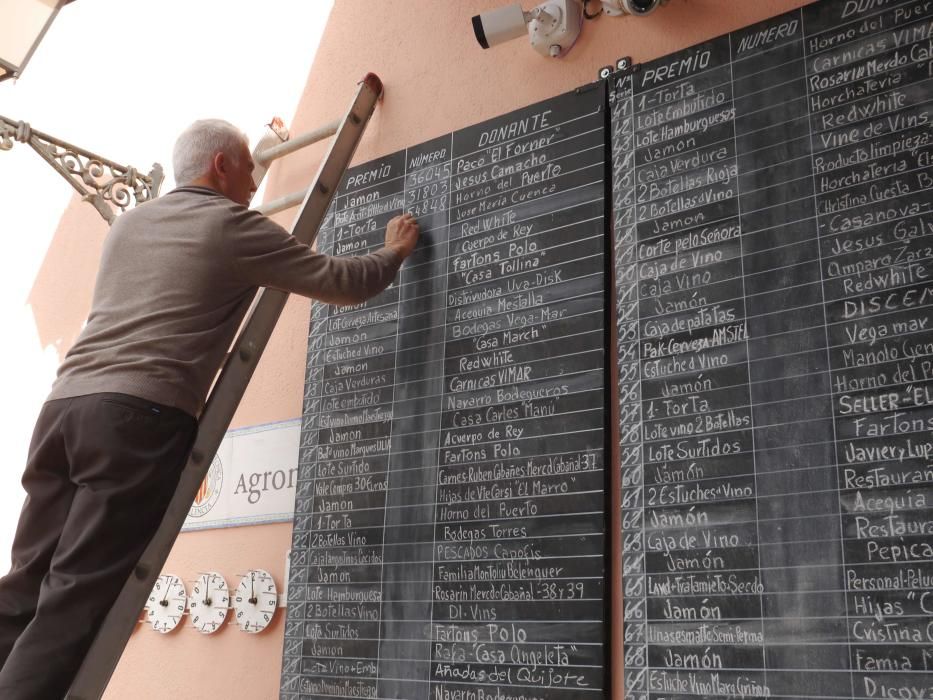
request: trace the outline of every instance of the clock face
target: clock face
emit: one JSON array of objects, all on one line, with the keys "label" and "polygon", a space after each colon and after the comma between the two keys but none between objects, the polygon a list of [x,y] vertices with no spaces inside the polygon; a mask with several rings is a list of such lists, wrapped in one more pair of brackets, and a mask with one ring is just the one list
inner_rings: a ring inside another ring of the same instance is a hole
[{"label": "clock face", "polygon": [[230,603],[230,597],[226,581],[221,575],[215,572],[209,572],[201,575],[194,584],[188,603],[192,625],[203,634],[210,634],[217,631],[225,621]]},{"label": "clock face", "polygon": [[234,594],[233,607],[236,613],[236,622],[243,631],[251,633],[257,633],[263,630],[271,621],[276,611],[278,599],[275,584],[270,574],[264,570],[256,569],[248,572],[241,580]]},{"label": "clock face", "polygon": [[180,578],[171,574],[161,574],[157,580],[146,604],[147,619],[152,628],[161,633],[168,633],[178,625],[184,613],[187,597],[184,585]]}]

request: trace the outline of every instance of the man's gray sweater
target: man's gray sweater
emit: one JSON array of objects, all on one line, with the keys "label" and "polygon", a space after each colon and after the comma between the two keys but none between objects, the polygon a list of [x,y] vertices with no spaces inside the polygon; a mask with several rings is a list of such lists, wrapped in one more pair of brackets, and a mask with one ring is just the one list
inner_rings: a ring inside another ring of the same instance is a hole
[{"label": "man's gray sweater", "polygon": [[258,286],[275,288],[334,304],[359,304],[389,286],[402,262],[395,251],[385,248],[365,256],[337,258],[319,254],[297,240],[275,222],[204,187],[182,187],[119,216],[105,239],[89,320],[60,367],[49,400],[103,392],[126,393],[199,415],[208,391]]}]

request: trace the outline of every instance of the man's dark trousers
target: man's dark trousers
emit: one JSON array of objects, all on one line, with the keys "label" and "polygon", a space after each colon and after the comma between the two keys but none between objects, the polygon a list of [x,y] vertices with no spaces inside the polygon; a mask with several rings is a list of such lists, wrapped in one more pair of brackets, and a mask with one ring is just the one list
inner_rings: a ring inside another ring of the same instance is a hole
[{"label": "man's dark trousers", "polygon": [[50,401],[43,406],[34,433],[22,482],[27,495],[14,540],[11,572],[0,580],[0,697],[4,700],[56,700],[64,697],[99,627],[160,522],[175,489],[196,432],[196,419],[182,411],[123,394],[94,394]]}]

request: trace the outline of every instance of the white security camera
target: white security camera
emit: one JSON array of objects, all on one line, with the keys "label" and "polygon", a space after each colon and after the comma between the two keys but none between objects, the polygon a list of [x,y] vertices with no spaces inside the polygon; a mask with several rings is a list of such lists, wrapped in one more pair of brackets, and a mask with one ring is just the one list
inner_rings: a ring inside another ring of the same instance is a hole
[{"label": "white security camera", "polygon": [[660,5],[665,3],[668,0],[601,0],[603,10],[607,15],[614,16],[625,14],[630,14],[636,16],[644,16],[649,14],[656,10]]},{"label": "white security camera", "polygon": [[523,11],[519,3],[495,9],[472,17],[473,29],[478,43],[485,49],[519,37],[527,33],[533,48],[545,56],[557,57],[566,54],[579,35],[581,29],[583,9],[580,0],[549,0],[527,12]]},{"label": "white security camera", "polygon": [[488,11],[472,17],[473,29],[477,40],[483,49],[487,49],[526,34],[526,21],[524,12],[520,4],[514,4]]}]

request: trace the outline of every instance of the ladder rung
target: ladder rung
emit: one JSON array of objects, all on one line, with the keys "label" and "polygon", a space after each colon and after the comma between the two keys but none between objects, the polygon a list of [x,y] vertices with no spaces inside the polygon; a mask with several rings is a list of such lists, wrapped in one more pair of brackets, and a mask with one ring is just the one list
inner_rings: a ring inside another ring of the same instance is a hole
[{"label": "ladder rung", "polygon": [[335,134],[340,126],[340,120],[338,119],[323,126],[283,142],[259,153],[255,159],[259,165],[267,165],[273,161],[306,146],[317,142]]},{"label": "ladder rung", "polygon": [[259,212],[267,216],[286,210],[301,203],[306,195],[307,190],[300,190],[278,198],[255,208]]}]

